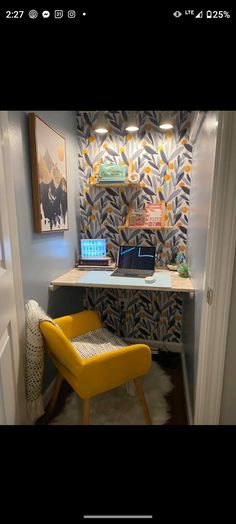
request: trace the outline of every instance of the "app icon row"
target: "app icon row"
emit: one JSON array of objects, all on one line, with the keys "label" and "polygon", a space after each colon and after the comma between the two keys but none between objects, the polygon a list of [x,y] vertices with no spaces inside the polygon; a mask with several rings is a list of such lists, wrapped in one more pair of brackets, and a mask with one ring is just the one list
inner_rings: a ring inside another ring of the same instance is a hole
[{"label": "app icon row", "polygon": [[[55,19],[60,19],[64,17],[65,14],[68,18],[76,18],[77,14],[75,10],[69,10],[66,12],[63,10],[54,10],[54,12],[53,14]],[[36,19],[39,15],[38,11],[31,9],[28,14],[29,18],[34,19]],[[51,15],[50,11],[46,10],[45,9],[42,13],[42,17],[45,18],[49,18]],[[84,11],[81,15],[86,16],[86,14]]]}]

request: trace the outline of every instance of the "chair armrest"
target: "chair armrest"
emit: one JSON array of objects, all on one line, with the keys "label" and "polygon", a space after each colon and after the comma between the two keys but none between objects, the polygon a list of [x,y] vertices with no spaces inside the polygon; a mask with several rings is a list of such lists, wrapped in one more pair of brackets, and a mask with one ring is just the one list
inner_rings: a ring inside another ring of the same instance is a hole
[{"label": "chair armrest", "polygon": [[40,321],[39,326],[40,326],[40,330],[46,343],[46,347],[54,362],[57,368],[60,366],[76,376],[78,375],[81,369],[81,364],[82,360],[77,351],[73,345],[62,330],[50,322],[46,321]]},{"label": "chair armrest", "polygon": [[84,334],[89,331],[100,328],[102,326],[100,320],[98,316],[95,312],[89,310],[87,311],[83,311],[78,313],[65,316],[54,319],[56,323],[60,326],[63,331],[68,338],[69,339],[73,339],[73,338]]},{"label": "chair armrest", "polygon": [[101,354],[86,360],[82,360],[82,364],[78,379],[78,390],[81,398],[89,398],[103,392],[119,386],[147,373],[151,366],[151,351],[148,345],[140,344],[135,344],[133,345],[124,347],[114,351],[115,352]]}]

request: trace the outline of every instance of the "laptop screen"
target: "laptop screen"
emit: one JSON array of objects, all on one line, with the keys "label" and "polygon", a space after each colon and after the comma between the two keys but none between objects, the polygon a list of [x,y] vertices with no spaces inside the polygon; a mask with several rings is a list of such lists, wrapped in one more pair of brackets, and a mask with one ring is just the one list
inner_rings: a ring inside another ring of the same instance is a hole
[{"label": "laptop screen", "polygon": [[106,239],[81,239],[81,257],[84,258],[105,257],[106,255]]},{"label": "laptop screen", "polygon": [[156,249],[155,247],[137,246],[120,246],[119,251],[118,268],[125,269],[129,269],[154,270],[155,266],[155,253]]}]

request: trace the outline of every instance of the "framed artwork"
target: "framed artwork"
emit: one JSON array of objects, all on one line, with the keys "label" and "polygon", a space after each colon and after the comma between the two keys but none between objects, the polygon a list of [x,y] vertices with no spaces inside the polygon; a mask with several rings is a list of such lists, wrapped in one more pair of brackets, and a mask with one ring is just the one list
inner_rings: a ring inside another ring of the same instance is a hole
[{"label": "framed artwork", "polygon": [[34,113],[29,113],[29,128],[32,181],[34,212],[34,218],[35,232],[40,233],[54,232],[59,231],[68,230],[68,212],[67,189],[66,156],[66,147],[65,138],[52,128]]},{"label": "framed artwork", "polygon": [[163,201],[155,204],[151,203],[146,203],[145,210],[146,208],[146,216],[145,225],[148,226],[157,227],[161,227],[165,225],[165,204]]}]

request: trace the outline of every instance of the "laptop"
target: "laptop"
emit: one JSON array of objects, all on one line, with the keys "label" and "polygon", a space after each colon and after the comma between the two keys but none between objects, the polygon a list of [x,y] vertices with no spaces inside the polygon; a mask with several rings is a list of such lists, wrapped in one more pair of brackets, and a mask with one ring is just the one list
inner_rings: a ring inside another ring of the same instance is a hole
[{"label": "laptop", "polygon": [[137,277],[144,278],[148,276],[152,276],[155,270],[155,259],[156,247],[136,246],[120,246],[119,249],[118,256],[117,269],[111,273],[111,276],[132,277]]}]

